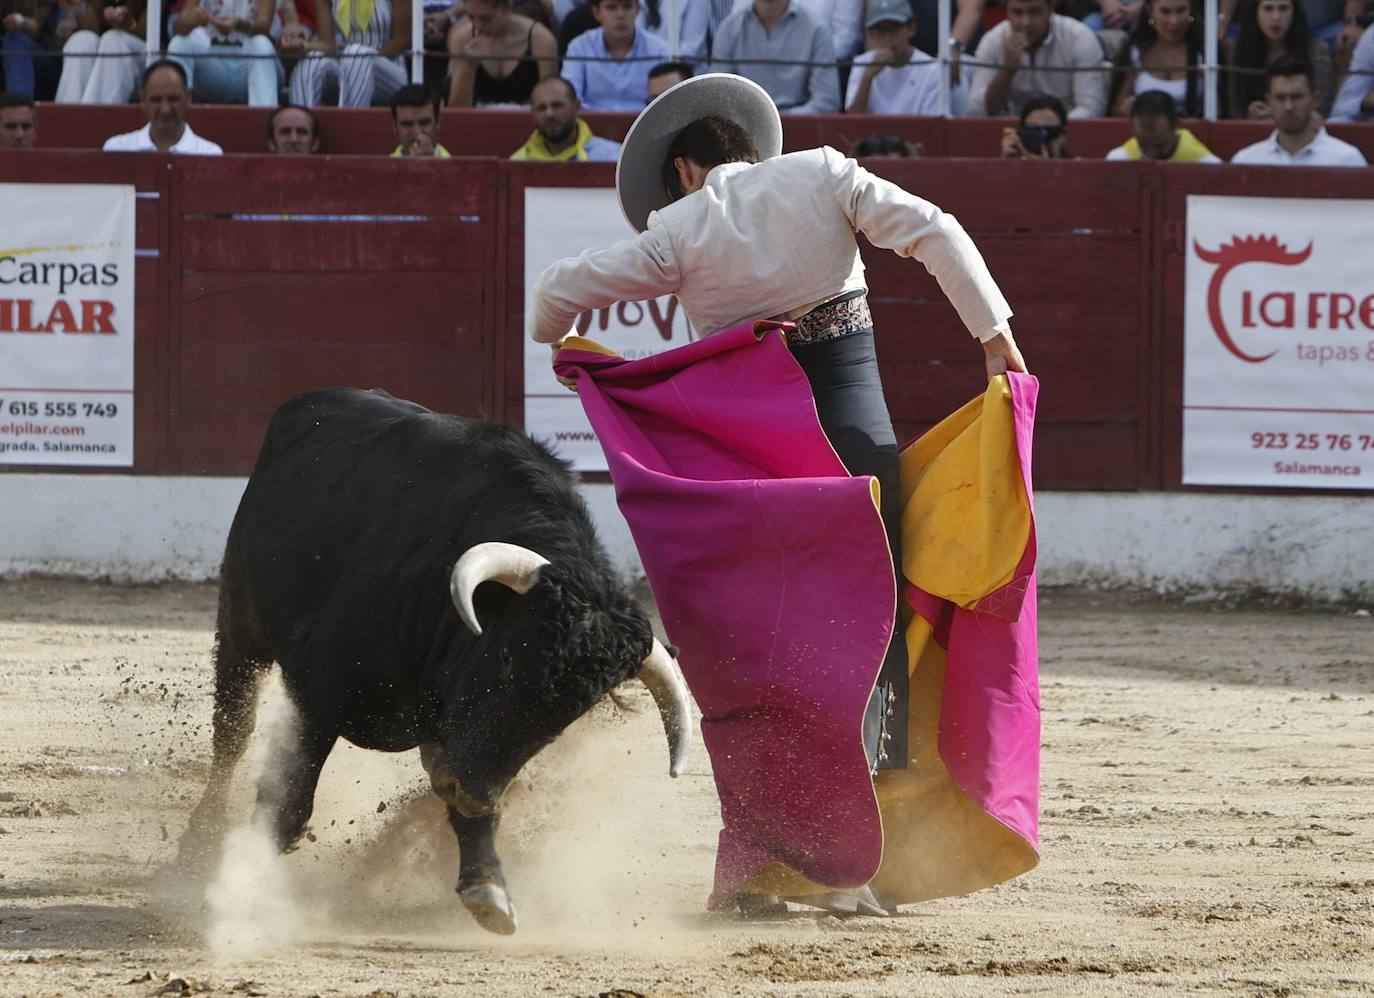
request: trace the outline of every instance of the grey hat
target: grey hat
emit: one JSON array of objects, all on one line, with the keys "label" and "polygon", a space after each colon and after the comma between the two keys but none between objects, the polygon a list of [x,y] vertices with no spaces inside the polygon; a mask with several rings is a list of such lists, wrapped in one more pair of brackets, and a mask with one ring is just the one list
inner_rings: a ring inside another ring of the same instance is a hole
[{"label": "grey hat", "polygon": [[645,231],[650,213],[667,205],[670,199],[663,186],[662,165],[672,143],[685,127],[704,116],[718,116],[737,123],[751,136],[761,161],[781,154],[782,124],[778,109],[766,91],[756,83],[736,74],[710,73],[686,79],[663,92],[639,114],[626,135],[617,163],[616,187],[623,214],[635,231]]},{"label": "grey hat", "polygon": [[886,22],[907,23],[914,20],[913,10],[907,0],[868,0],[865,9],[865,28],[871,28],[880,23]]}]

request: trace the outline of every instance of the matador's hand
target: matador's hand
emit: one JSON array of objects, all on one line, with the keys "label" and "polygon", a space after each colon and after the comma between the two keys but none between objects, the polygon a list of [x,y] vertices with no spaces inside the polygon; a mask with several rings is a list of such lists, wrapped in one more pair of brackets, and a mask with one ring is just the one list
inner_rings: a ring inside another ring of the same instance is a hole
[{"label": "matador's hand", "polygon": [[[577,380],[559,376],[555,370],[555,377],[563,386],[576,393],[578,389]],[[552,358],[556,359],[557,354],[562,348],[564,344],[563,339],[549,344],[552,354]]]},{"label": "matador's hand", "polygon": [[1009,370],[1028,374],[1025,362],[1010,332],[999,334],[983,343],[987,373],[989,380]]}]

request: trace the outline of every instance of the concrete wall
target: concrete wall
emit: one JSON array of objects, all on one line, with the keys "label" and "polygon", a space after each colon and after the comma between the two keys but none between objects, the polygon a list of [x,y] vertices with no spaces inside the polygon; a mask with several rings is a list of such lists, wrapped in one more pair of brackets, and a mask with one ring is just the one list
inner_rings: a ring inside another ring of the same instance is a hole
[{"label": "concrete wall", "polygon": [[[1325,599],[1374,598],[1374,561],[1368,551],[1374,532],[1374,497],[1262,496],[1161,493],[1048,493],[1037,495],[1041,585],[1086,584],[1142,586],[1165,590],[1224,590],[1255,588]],[[144,582],[171,579],[210,579],[216,576],[226,532],[246,480],[235,478],[167,478],[120,475],[0,474],[0,507],[5,527],[0,536],[0,574],[51,573]],[[633,546],[609,485],[588,485],[583,490],[613,557],[627,575],[641,574]]]}]

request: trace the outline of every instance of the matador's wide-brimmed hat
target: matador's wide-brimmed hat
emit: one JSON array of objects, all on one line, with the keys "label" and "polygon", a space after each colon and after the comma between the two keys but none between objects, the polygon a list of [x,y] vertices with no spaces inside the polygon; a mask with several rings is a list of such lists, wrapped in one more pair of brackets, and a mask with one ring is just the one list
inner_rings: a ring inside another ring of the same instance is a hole
[{"label": "matador's wide-brimmed hat", "polygon": [[616,185],[622,212],[635,231],[645,231],[649,213],[665,206],[670,199],[662,181],[662,166],[670,145],[681,131],[699,118],[715,115],[737,123],[751,135],[761,161],[779,155],[782,147],[782,124],[778,109],[766,91],[754,82],[736,74],[709,73],[687,79],[662,93],[639,114],[627,133],[617,162]]}]

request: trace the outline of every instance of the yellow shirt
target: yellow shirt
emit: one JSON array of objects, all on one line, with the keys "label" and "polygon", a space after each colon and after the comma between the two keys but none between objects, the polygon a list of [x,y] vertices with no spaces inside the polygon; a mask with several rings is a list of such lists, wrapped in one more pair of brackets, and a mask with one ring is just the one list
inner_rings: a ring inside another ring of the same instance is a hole
[{"label": "yellow shirt", "polygon": [[557,153],[550,152],[543,136],[536,129],[530,137],[510,158],[516,160],[553,162],[566,161],[614,160],[619,148],[618,144],[595,137],[588,124],[579,118],[577,122],[577,136],[575,142],[567,148]]},{"label": "yellow shirt", "polygon": [[[1167,162],[1186,163],[1207,162],[1214,163],[1222,162],[1211,151],[1186,128],[1179,128],[1177,132],[1178,142]],[[1138,141],[1134,137],[1107,155],[1107,159],[1125,159],[1135,161],[1141,160],[1141,153]]]},{"label": "yellow shirt", "polygon": [[[441,144],[436,144],[433,156],[440,159],[451,158],[451,153]],[[398,145],[394,151],[390,154],[393,157],[400,157],[404,155],[401,146]]]}]

